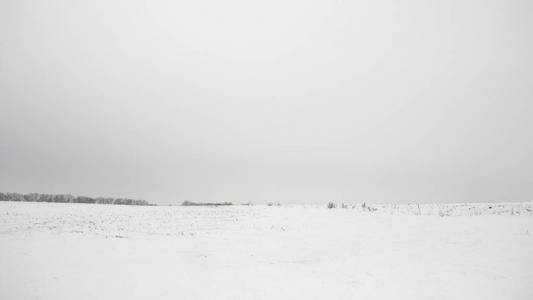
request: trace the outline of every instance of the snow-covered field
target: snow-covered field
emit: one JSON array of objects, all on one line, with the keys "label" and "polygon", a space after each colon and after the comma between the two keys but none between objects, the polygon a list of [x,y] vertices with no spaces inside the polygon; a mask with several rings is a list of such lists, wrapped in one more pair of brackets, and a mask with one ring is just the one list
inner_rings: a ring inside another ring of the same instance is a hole
[{"label": "snow-covered field", "polygon": [[360,204],[331,210],[321,206],[149,207],[75,204],[0,202],[0,299],[309,299],[533,299],[533,203],[421,205],[374,205],[363,210]]}]

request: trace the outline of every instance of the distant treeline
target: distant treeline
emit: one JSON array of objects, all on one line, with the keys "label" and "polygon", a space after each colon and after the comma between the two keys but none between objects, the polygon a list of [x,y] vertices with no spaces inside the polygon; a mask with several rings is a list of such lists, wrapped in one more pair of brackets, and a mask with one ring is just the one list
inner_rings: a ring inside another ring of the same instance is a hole
[{"label": "distant treeline", "polygon": [[49,194],[31,193],[27,194],[15,193],[0,193],[0,201],[15,201],[38,202],[45,202],[68,203],[86,203],[105,204],[128,205],[155,205],[143,200],[138,200],[123,198],[118,198],[100,197],[94,198],[83,196],[75,196],[68,194]]},{"label": "distant treeline", "polygon": [[209,203],[200,203],[188,201],[184,201],[182,204],[182,206],[228,206],[233,204],[231,202]]}]

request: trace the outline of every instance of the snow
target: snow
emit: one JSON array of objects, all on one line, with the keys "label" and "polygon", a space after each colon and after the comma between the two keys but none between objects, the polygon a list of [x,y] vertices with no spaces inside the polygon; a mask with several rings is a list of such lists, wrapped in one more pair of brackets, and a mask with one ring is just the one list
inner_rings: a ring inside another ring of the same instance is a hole
[{"label": "snow", "polygon": [[532,203],[420,205],[371,205],[374,211],[363,210],[360,204],[329,210],[324,206],[305,206],[149,207],[79,204],[0,202],[0,299],[296,299],[533,299],[533,224]]}]

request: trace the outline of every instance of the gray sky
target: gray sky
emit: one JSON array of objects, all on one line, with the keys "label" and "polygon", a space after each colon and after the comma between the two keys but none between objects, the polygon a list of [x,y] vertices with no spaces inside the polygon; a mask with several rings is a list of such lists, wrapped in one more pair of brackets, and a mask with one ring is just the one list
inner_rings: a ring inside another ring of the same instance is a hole
[{"label": "gray sky", "polygon": [[63,193],[141,198],[158,203],[178,203],[184,200],[292,203],[338,201],[476,201],[533,200],[533,2],[529,0],[355,1],[200,1],[25,1],[0,1],[0,191]]}]

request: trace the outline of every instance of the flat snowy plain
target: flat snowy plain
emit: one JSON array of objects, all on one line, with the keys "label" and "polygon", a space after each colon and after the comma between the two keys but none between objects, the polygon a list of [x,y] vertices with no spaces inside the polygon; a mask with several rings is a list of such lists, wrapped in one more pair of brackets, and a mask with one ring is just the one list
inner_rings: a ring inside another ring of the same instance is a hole
[{"label": "flat snowy plain", "polygon": [[376,211],[363,210],[360,205],[331,209],[321,206],[145,207],[81,204],[2,202],[0,206],[0,299],[236,299],[533,299],[533,203],[420,205],[379,205]]}]

